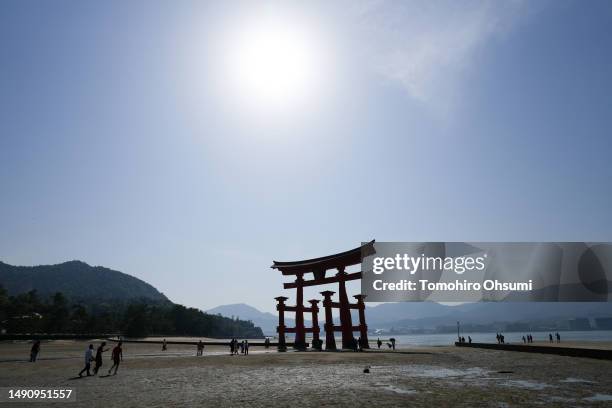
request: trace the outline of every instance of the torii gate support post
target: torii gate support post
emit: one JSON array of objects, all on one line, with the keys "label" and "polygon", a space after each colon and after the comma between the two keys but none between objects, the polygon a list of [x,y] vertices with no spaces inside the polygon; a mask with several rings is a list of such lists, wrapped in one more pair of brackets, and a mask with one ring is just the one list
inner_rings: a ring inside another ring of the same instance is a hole
[{"label": "torii gate support post", "polygon": [[369,348],[369,343],[367,335],[367,327],[365,319],[365,305],[364,301],[365,295],[360,294],[353,297],[358,300],[357,301],[359,316],[359,325],[361,344],[361,349],[365,349]]},{"label": "torii gate support post", "polygon": [[277,310],[279,313],[279,323],[277,328],[278,338],[278,351],[286,351],[285,328],[284,318],[285,306],[285,301],[289,298],[280,296],[282,297],[277,297],[274,299],[278,302],[277,306]]},{"label": "torii gate support post", "polygon": [[323,305],[325,309],[325,326],[326,338],[325,347],[327,351],[334,351],[337,349],[334,334],[334,326],[332,312],[332,302],[331,297],[336,292],[330,291],[319,292],[324,296]]},{"label": "torii gate support post", "polygon": [[342,349],[349,349],[353,348],[353,339],[352,322],[350,309],[350,305],[348,299],[345,282],[344,278],[347,274],[344,267],[339,267],[337,276],[339,277],[339,293],[340,315],[342,338]]},{"label": "torii gate support post", "polygon": [[295,333],[294,348],[300,350],[305,350],[306,348],[304,320],[303,291],[303,273],[298,273],[296,280],[296,301],[295,324]]},{"label": "torii gate support post", "polygon": [[318,320],[318,313],[319,309],[318,306],[319,300],[313,299],[308,301],[311,305],[312,321],[312,347],[320,351],[321,347],[319,336],[320,330]]}]

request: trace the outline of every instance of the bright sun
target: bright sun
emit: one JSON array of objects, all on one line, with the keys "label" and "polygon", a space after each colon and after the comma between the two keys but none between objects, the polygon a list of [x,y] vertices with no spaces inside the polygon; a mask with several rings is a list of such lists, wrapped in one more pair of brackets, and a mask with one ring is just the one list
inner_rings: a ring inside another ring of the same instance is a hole
[{"label": "bright sun", "polygon": [[307,105],[315,103],[317,90],[321,87],[322,75],[322,62],[324,58],[323,45],[318,40],[316,32],[296,21],[290,21],[285,18],[267,16],[244,22],[230,35],[224,55],[224,76],[233,99],[240,102],[256,113],[287,113],[291,110],[307,109]]}]

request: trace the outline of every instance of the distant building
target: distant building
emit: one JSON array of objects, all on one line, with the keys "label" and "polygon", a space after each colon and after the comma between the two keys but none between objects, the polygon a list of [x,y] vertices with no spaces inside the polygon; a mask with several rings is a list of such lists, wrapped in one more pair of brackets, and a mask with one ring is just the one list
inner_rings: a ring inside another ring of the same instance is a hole
[{"label": "distant building", "polygon": [[574,319],[570,319],[568,323],[569,323],[569,330],[576,331],[580,331],[591,330],[592,328],[590,322],[588,318],[576,318]]},{"label": "distant building", "polygon": [[604,330],[612,330],[612,317],[606,317],[602,318],[594,318],[597,329]]}]

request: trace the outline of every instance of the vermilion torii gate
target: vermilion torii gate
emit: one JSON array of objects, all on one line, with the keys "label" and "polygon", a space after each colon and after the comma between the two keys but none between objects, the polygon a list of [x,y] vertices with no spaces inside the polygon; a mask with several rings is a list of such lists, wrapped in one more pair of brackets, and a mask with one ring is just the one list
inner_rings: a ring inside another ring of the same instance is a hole
[{"label": "vermilion torii gate", "polygon": [[[295,282],[284,283],[284,289],[296,289],[296,306],[285,305],[286,297],[277,297],[279,317],[278,335],[279,339],[279,350],[286,350],[285,333],[295,333],[294,348],[302,350],[306,349],[306,333],[313,333],[313,346],[318,349],[319,343],[318,307],[316,299],[310,300],[311,307],[304,307],[303,287],[338,283],[338,290],[339,302],[334,302],[331,298],[336,292],[329,291],[321,292],[324,297],[323,304],[325,311],[326,350],[336,350],[334,332],[339,330],[342,334],[342,348],[353,348],[353,331],[360,331],[361,344],[362,348],[368,348],[367,327],[365,320],[365,304],[363,295],[354,296],[357,300],[357,304],[350,304],[346,289],[346,281],[362,279],[362,272],[349,273],[345,271],[347,267],[361,263],[363,257],[374,253],[374,240],[361,246],[348,251],[323,257],[300,261],[282,262],[274,261],[271,268],[280,270],[283,276],[296,276]],[[285,326],[284,315],[286,311],[295,313],[295,328],[289,328]],[[340,326],[333,326],[332,308],[338,308],[340,313]],[[351,309],[359,309],[359,326],[352,326]],[[306,328],[304,324],[304,312],[310,312],[312,316],[312,327]],[[332,276],[326,276],[327,270],[337,269],[337,273]],[[305,281],[304,275],[312,272],[313,278]]]}]

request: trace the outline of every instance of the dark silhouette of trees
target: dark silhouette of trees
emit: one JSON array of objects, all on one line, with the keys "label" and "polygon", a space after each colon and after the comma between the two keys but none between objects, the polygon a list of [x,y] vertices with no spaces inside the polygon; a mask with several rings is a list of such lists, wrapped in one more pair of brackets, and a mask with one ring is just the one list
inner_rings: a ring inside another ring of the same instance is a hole
[{"label": "dark silhouette of trees", "polygon": [[114,301],[80,300],[71,303],[62,293],[55,293],[51,298],[41,299],[35,291],[9,297],[6,291],[0,285],[0,328],[8,334],[26,333],[79,334],[98,333],[121,334],[128,337],[144,337],[150,335],[174,335],[212,337],[245,337],[254,338],[263,337],[262,331],[251,322],[228,318],[217,315],[209,315],[199,310],[172,303],[166,300],[154,301],[145,298],[131,301],[118,300]]}]

